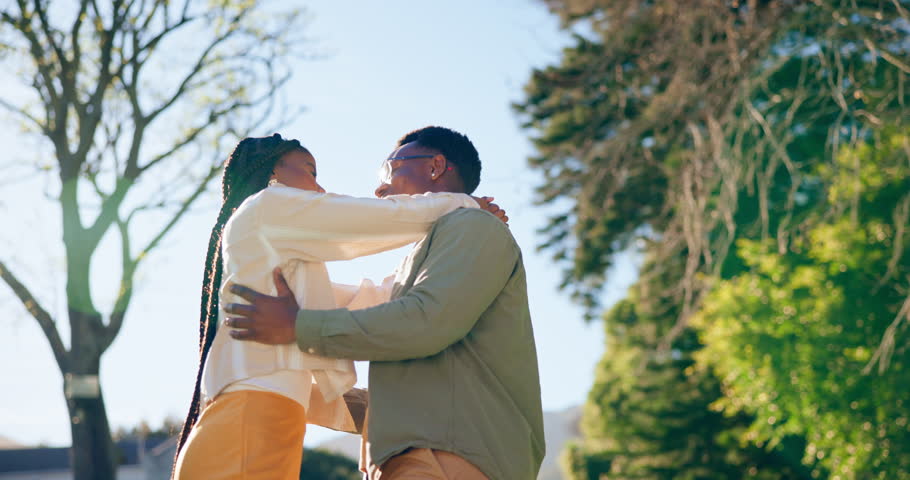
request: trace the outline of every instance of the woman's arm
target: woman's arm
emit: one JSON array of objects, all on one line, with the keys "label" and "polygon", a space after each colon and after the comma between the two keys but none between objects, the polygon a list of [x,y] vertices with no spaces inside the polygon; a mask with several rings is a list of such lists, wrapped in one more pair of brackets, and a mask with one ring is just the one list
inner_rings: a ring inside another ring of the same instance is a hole
[{"label": "woman's arm", "polygon": [[274,249],[287,251],[292,256],[312,261],[347,260],[397,248],[420,240],[437,219],[459,208],[477,208],[478,204],[469,195],[450,193],[435,193],[420,195],[399,195],[378,199],[363,198],[303,191],[287,187],[272,187],[263,192],[256,205],[259,232]]},{"label": "woman's arm", "polygon": [[382,283],[377,285],[368,279],[364,279],[360,285],[349,285],[332,282],[332,287],[335,298],[335,302],[338,308],[345,308],[352,310],[367,308],[389,301],[394,283],[395,276],[392,275],[385,278]]}]

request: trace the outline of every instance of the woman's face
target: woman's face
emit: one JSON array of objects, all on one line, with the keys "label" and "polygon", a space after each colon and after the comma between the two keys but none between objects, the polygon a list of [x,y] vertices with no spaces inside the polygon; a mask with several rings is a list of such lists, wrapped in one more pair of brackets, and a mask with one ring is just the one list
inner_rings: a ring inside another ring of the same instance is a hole
[{"label": "woman's face", "polygon": [[309,153],[298,150],[294,150],[283,155],[276,164],[272,178],[287,186],[304,190],[313,191],[324,193],[325,191],[316,181],[317,172],[315,158]]}]

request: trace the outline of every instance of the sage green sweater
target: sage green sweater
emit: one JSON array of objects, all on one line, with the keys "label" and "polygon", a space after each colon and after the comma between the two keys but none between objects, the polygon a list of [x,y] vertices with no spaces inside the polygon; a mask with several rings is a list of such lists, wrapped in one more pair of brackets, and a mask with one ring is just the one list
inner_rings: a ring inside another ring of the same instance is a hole
[{"label": "sage green sweater", "polygon": [[391,302],[363,310],[300,310],[296,323],[297,343],[301,350],[321,356],[370,361],[369,380],[370,399],[368,432],[370,461],[378,465],[409,448],[432,448],[456,453],[475,465],[493,480],[535,480],[545,452],[537,356],[528,305],[525,273],[520,250],[507,227],[493,215],[477,209],[459,209],[439,219],[424,239],[414,249],[399,269]]}]

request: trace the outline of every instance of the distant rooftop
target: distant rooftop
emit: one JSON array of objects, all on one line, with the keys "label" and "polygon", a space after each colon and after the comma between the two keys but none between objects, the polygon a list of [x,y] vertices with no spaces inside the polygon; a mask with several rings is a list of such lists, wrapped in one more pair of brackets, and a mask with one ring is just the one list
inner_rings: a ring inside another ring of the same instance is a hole
[{"label": "distant rooftop", "polygon": [[7,437],[0,435],[0,450],[7,449],[24,448],[25,446]]},{"label": "distant rooftop", "polygon": [[[15,448],[0,448],[0,473],[23,472],[32,472],[56,470],[63,470],[71,468],[69,447],[40,447],[24,448],[20,445]],[[114,443],[120,454],[120,465],[139,465],[142,445],[138,439],[126,439]],[[144,447],[146,451],[153,450],[157,447],[168,442],[168,438],[154,437],[146,438]]]}]

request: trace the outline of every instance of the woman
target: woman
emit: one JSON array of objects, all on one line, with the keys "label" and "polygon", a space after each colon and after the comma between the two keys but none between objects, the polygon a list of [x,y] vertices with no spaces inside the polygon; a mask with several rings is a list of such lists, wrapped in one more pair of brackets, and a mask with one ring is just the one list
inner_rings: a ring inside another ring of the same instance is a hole
[{"label": "woman", "polygon": [[357,381],[352,361],[316,357],[299,351],[295,345],[270,346],[232,340],[227,329],[221,328],[221,302],[238,302],[227,289],[232,282],[275,293],[270,273],[280,265],[300,305],[310,309],[363,308],[384,300],[378,288],[365,281],[360,291],[333,290],[323,261],[350,259],[404,246],[421,239],[436,219],[458,208],[479,206],[469,195],[447,193],[368,199],[329,194],[317,183],[315,159],[297,140],[284,140],[278,135],[262,138],[247,138],[240,142],[225,165],[222,181],[223,204],[210,238],[204,278],[200,326],[200,364],[192,405],[179,442],[175,473],[177,480],[239,478],[297,479],[307,422],[350,432],[356,428],[342,397]]}]

